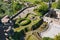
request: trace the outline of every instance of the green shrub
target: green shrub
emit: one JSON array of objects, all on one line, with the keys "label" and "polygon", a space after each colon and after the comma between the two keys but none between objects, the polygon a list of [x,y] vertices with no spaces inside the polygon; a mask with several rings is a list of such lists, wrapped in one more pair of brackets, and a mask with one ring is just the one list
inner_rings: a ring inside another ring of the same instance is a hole
[{"label": "green shrub", "polygon": [[14,28],[18,28],[19,26],[20,25],[16,24],[15,23]]},{"label": "green shrub", "polygon": [[55,2],[52,3],[52,8],[57,8],[57,3]]},{"label": "green shrub", "polygon": [[49,2],[49,0],[41,0],[44,2]]},{"label": "green shrub", "polygon": [[23,30],[19,32],[14,32],[14,34],[15,35],[11,36],[12,40],[21,40],[25,35],[24,34],[24,30]]},{"label": "green shrub", "polygon": [[[20,19],[19,18],[16,22],[16,24],[19,24],[20,26],[24,26],[30,23],[31,21],[31,20],[24,18]],[[24,21],[24,22],[23,23],[23,21]]]},{"label": "green shrub", "polygon": [[60,0],[58,0],[57,4],[57,8],[60,9]]},{"label": "green shrub", "polygon": [[54,40],[60,40],[60,34],[59,34],[55,36]]},{"label": "green shrub", "polygon": [[47,37],[45,37],[41,40],[52,40],[54,39]]},{"label": "green shrub", "polygon": [[42,16],[46,13],[48,12],[48,5],[46,3],[42,2],[41,4],[40,2],[40,6],[38,8],[34,9],[34,13],[35,11],[38,15]]},{"label": "green shrub", "polygon": [[41,3],[41,6],[36,10],[39,12],[43,15],[46,13],[47,13],[48,9],[48,5],[44,3]]},{"label": "green shrub", "polygon": [[28,13],[25,17],[26,18],[32,13]]},{"label": "green shrub", "polygon": [[16,9],[17,11],[21,9],[23,9],[21,8],[25,5],[17,3],[15,7],[15,11]]},{"label": "green shrub", "polygon": [[[25,19],[21,20],[21,21],[19,25],[22,26],[28,25],[31,21],[28,19]],[[23,22],[24,21],[26,22]]]},{"label": "green shrub", "polygon": [[34,4],[40,4],[42,2],[40,1],[35,1]]},{"label": "green shrub", "polygon": [[43,20],[40,20],[37,22],[33,25],[32,26],[33,31],[34,30],[38,28],[43,22]]},{"label": "green shrub", "polygon": [[[14,0],[9,0],[12,2],[8,3],[4,2],[4,1],[5,0],[1,1],[3,0],[0,0],[0,15],[3,15],[1,14],[6,15],[7,15],[11,16],[21,9],[22,9],[23,6],[24,8],[24,4],[20,4],[18,1]],[[15,1],[15,2],[14,3],[14,1]]]}]

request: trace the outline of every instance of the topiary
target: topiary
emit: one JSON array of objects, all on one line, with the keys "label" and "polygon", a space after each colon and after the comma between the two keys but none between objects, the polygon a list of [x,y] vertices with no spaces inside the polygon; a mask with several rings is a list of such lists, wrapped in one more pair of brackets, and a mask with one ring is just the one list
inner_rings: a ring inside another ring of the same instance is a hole
[{"label": "topiary", "polygon": [[29,24],[31,21],[31,20],[24,18],[20,18],[22,19],[18,19],[16,22],[16,24],[19,24],[20,26],[24,26]]},{"label": "topiary", "polygon": [[[28,25],[31,21],[32,20],[26,19],[22,19],[19,25],[22,26]],[[23,22],[24,21],[26,22]]]}]

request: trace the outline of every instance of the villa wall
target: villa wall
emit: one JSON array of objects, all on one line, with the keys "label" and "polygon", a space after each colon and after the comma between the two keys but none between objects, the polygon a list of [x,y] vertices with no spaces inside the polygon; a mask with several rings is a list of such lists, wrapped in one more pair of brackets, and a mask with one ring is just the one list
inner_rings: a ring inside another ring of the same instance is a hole
[{"label": "villa wall", "polygon": [[[52,21],[52,22],[60,25],[60,10],[58,9],[54,9],[55,12],[56,10],[56,14],[54,15],[57,15],[57,18],[52,18],[47,15],[51,15],[48,13],[47,12],[43,18],[43,20],[49,23]],[[48,16],[48,17],[47,18],[47,16]]]},{"label": "villa wall", "polygon": [[56,24],[60,25],[60,19],[56,19],[47,17],[45,17],[42,19],[46,22]]}]

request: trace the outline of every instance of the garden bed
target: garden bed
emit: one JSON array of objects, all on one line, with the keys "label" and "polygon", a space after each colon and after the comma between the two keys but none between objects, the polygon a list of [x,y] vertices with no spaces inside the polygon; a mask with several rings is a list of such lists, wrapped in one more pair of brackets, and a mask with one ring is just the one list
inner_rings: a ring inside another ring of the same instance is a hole
[{"label": "garden bed", "polygon": [[[27,31],[31,31],[33,26],[34,25],[40,21],[41,20],[40,17],[35,15],[30,14],[25,18],[23,19],[26,20],[26,21],[24,21],[21,19],[17,20],[16,23],[18,23],[20,26],[18,28],[14,28],[15,33],[16,31],[19,32],[24,29],[24,31],[26,27]],[[26,22],[28,19],[28,23],[27,24]],[[23,26],[20,24],[24,24]],[[33,15],[34,18],[32,18]],[[19,21],[20,21],[20,22],[19,23]],[[25,23],[26,23],[26,24],[25,24]]]},{"label": "garden bed", "polygon": [[30,22],[31,24],[31,20],[24,18],[20,19],[17,21],[17,25],[18,24],[21,26],[25,26],[29,24]]}]

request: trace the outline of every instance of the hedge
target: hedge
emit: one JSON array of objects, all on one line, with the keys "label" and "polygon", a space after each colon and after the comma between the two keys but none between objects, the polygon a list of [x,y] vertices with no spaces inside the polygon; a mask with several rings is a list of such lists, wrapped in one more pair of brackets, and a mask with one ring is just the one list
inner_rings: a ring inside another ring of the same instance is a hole
[{"label": "hedge", "polygon": [[[25,25],[28,25],[29,23],[31,23],[31,20],[25,18],[21,19],[17,23],[21,26],[25,26]],[[26,21],[26,22],[23,22],[23,21]],[[22,22],[22,23],[21,23]]]}]

